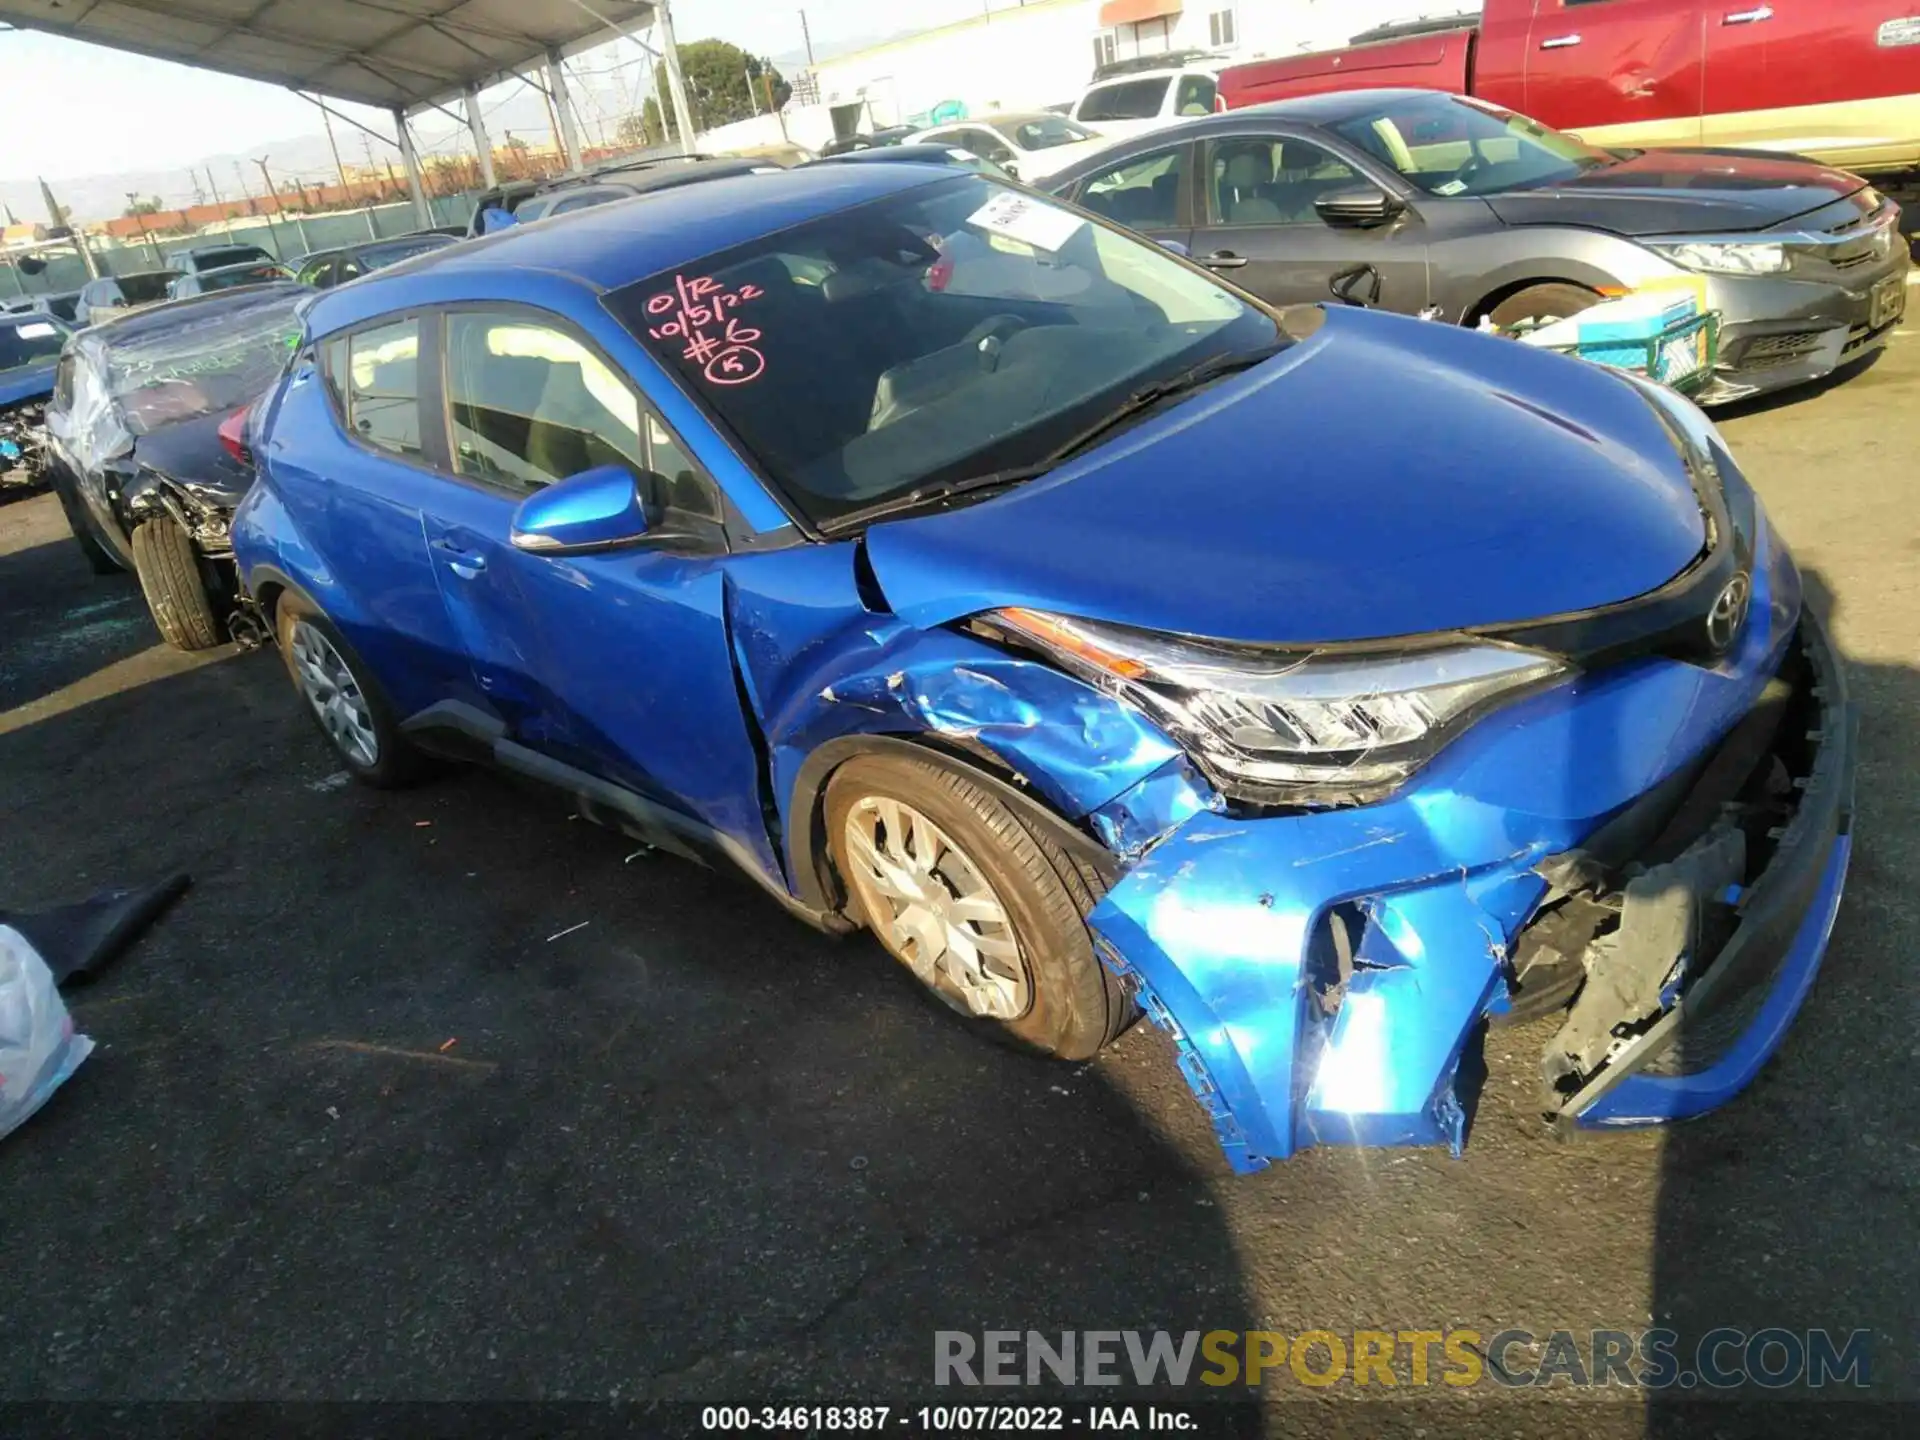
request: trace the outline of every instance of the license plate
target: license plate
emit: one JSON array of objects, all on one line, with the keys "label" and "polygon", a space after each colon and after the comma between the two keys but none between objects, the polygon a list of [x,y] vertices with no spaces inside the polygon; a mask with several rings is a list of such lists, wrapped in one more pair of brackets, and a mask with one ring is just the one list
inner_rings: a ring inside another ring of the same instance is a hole
[{"label": "license plate", "polygon": [[1906,297],[1905,275],[1894,275],[1886,278],[1876,284],[1870,293],[1869,314],[1869,329],[1878,329],[1901,318],[1904,312]]}]

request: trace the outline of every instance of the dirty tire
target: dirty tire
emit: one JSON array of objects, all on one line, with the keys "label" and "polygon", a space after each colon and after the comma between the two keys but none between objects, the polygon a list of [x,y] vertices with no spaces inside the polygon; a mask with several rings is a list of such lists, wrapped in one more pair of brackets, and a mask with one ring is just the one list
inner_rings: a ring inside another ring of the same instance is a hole
[{"label": "dirty tire", "polygon": [[1601,297],[1581,286],[1565,282],[1552,282],[1530,286],[1506,298],[1489,313],[1494,324],[1504,330],[1527,320],[1541,321],[1568,318],[1598,303]]},{"label": "dirty tire", "polygon": [[[831,858],[846,885],[851,917],[875,930],[851,876],[847,834],[848,815],[867,798],[897,801],[924,815],[959,847],[1002,904],[1016,940],[1029,998],[1024,1013],[1010,1018],[965,1017],[963,1022],[1021,1050],[1067,1060],[1088,1059],[1120,1034],[1137,1014],[1125,990],[1097,959],[1085,918],[1105,890],[1098,876],[1034,830],[962,769],[906,756],[878,755],[853,758],[833,773],[825,794],[825,822]],[[909,964],[887,937],[874,933],[904,967]]]},{"label": "dirty tire", "polygon": [[[327,740],[335,757],[353,778],[376,789],[397,789],[411,785],[430,775],[436,768],[430,759],[411,744],[401,732],[391,705],[373,674],[330,620],[296,596],[284,595],[274,609],[273,626],[275,640],[301,706]],[[363,700],[377,744],[375,759],[369,764],[347,750],[326,727],[309,698],[293,654],[293,634],[300,621],[320,632],[346,667]]]},{"label": "dirty tire", "polygon": [[182,651],[194,651],[214,647],[222,638],[192,540],[172,518],[155,518],[142,523],[132,533],[131,542],[135,567],[147,603],[164,641]]},{"label": "dirty tire", "polygon": [[97,575],[112,575],[122,573],[124,568],[114,553],[107,548],[97,536],[83,502],[71,492],[69,481],[57,477],[51,482],[75,542],[93,573]]}]

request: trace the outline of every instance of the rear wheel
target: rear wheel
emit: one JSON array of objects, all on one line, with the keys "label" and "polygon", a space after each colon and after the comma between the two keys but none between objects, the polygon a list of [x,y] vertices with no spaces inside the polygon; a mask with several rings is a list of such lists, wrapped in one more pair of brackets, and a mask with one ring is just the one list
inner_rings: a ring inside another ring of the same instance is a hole
[{"label": "rear wheel", "polygon": [[1489,312],[1492,322],[1502,330],[1542,324],[1571,317],[1598,303],[1601,297],[1582,287],[1568,282],[1549,282],[1530,286],[1506,298]]},{"label": "rear wheel", "polygon": [[92,571],[98,575],[120,574],[124,568],[116,557],[97,537],[83,503],[71,492],[71,482],[57,473],[51,482],[76,544]]},{"label": "rear wheel", "polygon": [[219,644],[222,638],[193,542],[177,522],[168,517],[145,521],[132,532],[131,543],[136,572],[148,605],[163,638],[173,647],[186,651],[202,650]]},{"label": "rear wheel", "polygon": [[275,638],[294,684],[342,764],[354,778],[377,788],[398,788],[419,779],[429,768],[424,757],[401,734],[391,706],[366,667],[334,625],[304,603],[290,596],[282,598],[275,610]]},{"label": "rear wheel", "polygon": [[855,758],[834,773],[826,794],[827,832],[832,858],[850,890],[853,910],[887,950],[948,1007],[998,1038],[1032,1052],[1073,1060],[1088,1058],[1118,1035],[1135,1013],[1123,989],[1098,961],[1084,918],[1101,893],[1099,878],[1025,824],[993,795],[958,771],[902,755]]}]

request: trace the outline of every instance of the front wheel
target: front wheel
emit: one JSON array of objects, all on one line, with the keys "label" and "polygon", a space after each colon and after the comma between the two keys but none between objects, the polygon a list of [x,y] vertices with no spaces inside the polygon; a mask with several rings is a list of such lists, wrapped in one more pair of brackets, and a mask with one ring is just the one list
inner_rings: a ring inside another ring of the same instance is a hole
[{"label": "front wheel", "polygon": [[222,637],[192,539],[172,518],[155,518],[139,524],[130,538],[135,567],[148,607],[165,642],[186,652],[209,649],[221,642]]},{"label": "front wheel", "polygon": [[1489,317],[1500,330],[1511,330],[1521,326],[1529,328],[1574,316],[1598,303],[1601,297],[1581,286],[1565,282],[1549,282],[1530,286],[1506,298],[1491,310]]},{"label": "front wheel", "polygon": [[948,1008],[1020,1049],[1070,1060],[1088,1059],[1121,1032],[1134,1014],[1129,997],[1097,959],[1084,917],[1100,897],[1099,877],[1027,826],[1004,804],[961,772],[917,758],[887,755],[856,758],[835,771],[826,793],[827,833],[832,859],[848,886],[854,914]]}]

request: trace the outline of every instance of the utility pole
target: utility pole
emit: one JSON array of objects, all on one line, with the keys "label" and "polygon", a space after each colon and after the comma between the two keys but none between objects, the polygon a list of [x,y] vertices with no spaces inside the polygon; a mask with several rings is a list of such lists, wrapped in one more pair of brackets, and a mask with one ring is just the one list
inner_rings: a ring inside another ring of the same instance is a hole
[{"label": "utility pole", "polygon": [[759,114],[759,97],[757,93],[751,66],[746,64],[742,69],[745,76],[748,98],[756,118]]},{"label": "utility pole", "polygon": [[323,121],[331,152],[334,159],[338,176],[347,202],[351,204],[353,198],[352,189],[345,171],[331,123],[331,114],[327,108],[322,107]]},{"label": "utility pole", "polygon": [[257,214],[252,195],[247,186],[244,171],[239,161],[235,160],[233,164],[243,199],[249,215]]},{"label": "utility pole", "polygon": [[685,82],[681,68],[668,0],[656,0],[655,11],[677,126],[679,130],[682,153],[690,155],[696,151],[692,117],[688,106]]},{"label": "utility pole", "polygon": [[63,208],[57,203],[47,182],[41,179],[39,183],[44,201],[52,224],[58,229],[64,229],[78,250],[90,278],[100,278],[100,269],[81,228],[72,224]]},{"label": "utility pole", "polygon": [[815,64],[814,54],[809,31],[807,18],[803,8],[799,13],[808,61],[809,69],[813,68]]},{"label": "utility pole", "polygon": [[129,203],[129,211],[136,220],[144,242],[158,264],[159,254],[148,226],[144,212],[139,208],[142,199],[135,190],[126,193]]},{"label": "utility pole", "polygon": [[281,255],[277,232],[274,226],[273,215],[275,210],[279,209],[282,203],[273,183],[267,162],[270,157],[255,157],[254,163],[258,165],[262,174],[267,198],[271,203],[266,212],[269,234],[277,257]]}]

